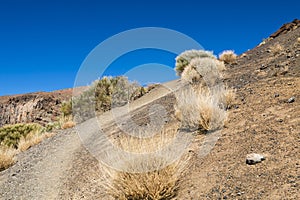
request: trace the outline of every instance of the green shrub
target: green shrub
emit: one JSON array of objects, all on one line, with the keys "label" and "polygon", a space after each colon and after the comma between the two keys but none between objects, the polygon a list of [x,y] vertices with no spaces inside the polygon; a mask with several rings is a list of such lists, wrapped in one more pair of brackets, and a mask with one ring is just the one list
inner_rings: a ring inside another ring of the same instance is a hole
[{"label": "green shrub", "polygon": [[46,123],[45,130],[46,132],[50,132],[56,129],[60,129],[61,127],[61,125],[59,121],[54,121],[56,122],[51,122],[47,124]]},{"label": "green shrub", "polygon": [[29,134],[37,134],[45,131],[45,127],[44,129],[41,125],[33,123],[28,123],[30,124],[23,124],[7,125],[0,128],[0,144],[10,147],[18,148],[18,144],[20,140],[22,137],[26,137]]},{"label": "green shrub", "polygon": [[61,111],[63,116],[68,116],[72,115],[72,102],[71,100],[69,101],[63,102],[61,106]]},{"label": "green shrub", "polygon": [[[70,114],[72,109],[77,122],[81,122],[93,117],[95,112],[97,113],[101,113],[109,110],[113,107],[117,107],[122,106],[140,97],[146,93],[146,90],[136,82],[130,82],[127,77],[121,76],[116,77],[103,77],[102,79],[94,81],[90,88],[77,97],[73,98],[72,103],[69,102],[62,105],[62,112],[65,116]],[[94,107],[90,105],[93,103]]]},{"label": "green shrub", "polygon": [[176,57],[176,64],[175,68],[177,75],[179,75],[180,76],[183,71],[184,70],[186,66],[188,66],[191,60],[195,58],[204,58],[206,57],[216,59],[216,58],[213,54],[213,52],[202,50],[188,50],[186,51],[185,51]]}]

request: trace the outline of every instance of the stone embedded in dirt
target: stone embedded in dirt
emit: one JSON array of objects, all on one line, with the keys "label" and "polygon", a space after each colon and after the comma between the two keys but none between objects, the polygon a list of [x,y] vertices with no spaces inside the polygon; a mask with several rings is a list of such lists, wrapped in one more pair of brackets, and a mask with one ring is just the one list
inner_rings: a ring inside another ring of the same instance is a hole
[{"label": "stone embedded in dirt", "polygon": [[260,68],[260,70],[266,69],[268,66],[267,66],[263,64],[262,64]]},{"label": "stone embedded in dirt", "polygon": [[295,97],[294,96],[290,98],[289,98],[287,102],[289,103],[293,103],[295,101]]},{"label": "stone embedded in dirt", "polygon": [[246,164],[251,165],[253,165],[261,162],[266,159],[265,158],[263,155],[262,155],[255,153],[250,153],[252,154],[248,154],[246,157]]},{"label": "stone embedded in dirt", "polygon": [[277,121],[281,123],[282,121],[283,123],[283,119],[278,119]]}]

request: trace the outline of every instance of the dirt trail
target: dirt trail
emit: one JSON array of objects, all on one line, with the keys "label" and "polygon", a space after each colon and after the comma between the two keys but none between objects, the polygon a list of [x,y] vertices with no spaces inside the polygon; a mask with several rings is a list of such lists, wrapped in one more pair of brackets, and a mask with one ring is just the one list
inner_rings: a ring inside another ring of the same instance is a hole
[{"label": "dirt trail", "polygon": [[8,170],[1,172],[0,181],[0,199],[56,199],[57,195],[62,183],[61,184],[60,178],[64,176],[68,166],[74,158],[73,152],[80,147],[80,141],[73,130],[69,130],[61,132],[54,137],[46,140],[37,146],[34,147],[25,152],[18,155],[18,162]]}]

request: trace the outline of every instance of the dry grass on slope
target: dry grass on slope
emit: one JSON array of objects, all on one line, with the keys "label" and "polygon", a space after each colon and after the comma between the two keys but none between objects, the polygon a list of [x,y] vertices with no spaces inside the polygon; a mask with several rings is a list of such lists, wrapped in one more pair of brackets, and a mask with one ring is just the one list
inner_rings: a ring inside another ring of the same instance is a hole
[{"label": "dry grass on slope", "polygon": [[[178,120],[170,129],[165,128],[157,134],[152,135],[145,128],[144,132],[130,135],[119,135],[111,139],[111,143],[119,149],[122,153],[115,155],[112,150],[101,150],[107,152],[102,155],[107,156],[106,163],[102,163],[101,166],[104,176],[103,185],[109,195],[115,199],[128,200],[138,200],[142,199],[151,200],[163,200],[174,199],[180,190],[184,190],[185,186],[183,177],[190,165],[190,160],[185,151],[186,151],[189,141],[193,136],[189,133],[196,130],[213,131],[223,127],[226,116],[226,110],[232,103],[234,99],[234,91],[225,89],[222,83],[222,76],[221,72],[225,69],[224,63],[218,60],[211,52],[191,50],[185,52],[177,57],[176,70],[181,77],[183,83],[182,88],[178,90],[175,94],[177,101],[175,105],[175,115]],[[177,139],[177,143],[173,141]]]},{"label": "dry grass on slope", "polygon": [[125,200],[131,199],[132,200],[138,200],[142,199],[149,200],[167,200],[175,197],[180,187],[180,181],[186,169],[188,168],[189,160],[187,156],[183,156],[174,160],[171,160],[176,156],[173,151],[170,149],[159,154],[152,153],[159,151],[160,148],[164,146],[168,146],[174,139],[177,132],[177,127],[166,131],[162,131],[161,134],[158,134],[151,138],[141,138],[129,136],[120,137],[115,141],[123,150],[134,154],[131,158],[131,156],[124,158],[117,169],[105,166],[102,167],[105,173],[105,177],[104,186],[109,194],[116,199]]},{"label": "dry grass on slope", "polygon": [[206,90],[202,89],[196,91],[190,87],[179,92],[177,96],[177,104],[175,107],[175,115],[178,120],[181,121],[183,128],[187,128],[191,130],[195,130],[199,129],[204,131],[215,130],[223,127],[224,122],[226,118],[226,111],[220,107],[219,98],[223,93],[220,90],[220,93],[214,94]]},{"label": "dry grass on slope", "polygon": [[18,150],[23,151],[24,151],[35,145],[39,144],[41,142],[46,138],[52,137],[56,133],[50,133],[46,132],[48,133],[38,134],[32,134],[27,136],[20,139],[18,146]]},{"label": "dry grass on slope", "polygon": [[11,166],[15,163],[15,155],[17,154],[17,150],[15,149],[2,146],[0,146],[0,171],[4,170]]},{"label": "dry grass on slope", "polygon": [[[180,187],[180,182],[181,172],[185,167],[182,166],[182,161],[178,161],[169,165],[156,171],[150,172],[137,173],[133,173],[117,171],[112,171],[111,175],[113,179],[109,183],[111,184],[105,187],[109,188],[109,192],[115,199],[126,200],[130,199],[135,200],[145,199],[146,200],[168,200],[174,198],[177,194]],[[154,158],[152,162],[157,162]]]},{"label": "dry grass on slope", "polygon": [[220,60],[228,64],[229,63],[235,63],[237,58],[237,56],[234,52],[233,50],[227,50],[223,51],[221,54],[220,52],[219,59]]},{"label": "dry grass on slope", "polygon": [[226,88],[222,81],[223,75],[222,73],[225,69],[224,63],[216,59],[207,57],[202,58],[198,57],[192,59],[189,64],[184,70],[181,75],[181,79],[185,85],[177,92],[176,99],[177,97],[177,103],[175,106],[175,117],[182,123],[182,127],[187,129],[196,130],[211,131],[219,129],[223,127],[226,116],[226,109],[229,109],[233,105],[235,97],[235,91]]},{"label": "dry grass on slope", "polygon": [[7,125],[0,128],[0,171],[4,170],[11,166],[15,163],[15,156],[20,152],[22,152],[39,143],[46,138],[52,137],[55,134],[53,133],[46,132],[46,128],[34,123],[27,124],[21,124]]}]

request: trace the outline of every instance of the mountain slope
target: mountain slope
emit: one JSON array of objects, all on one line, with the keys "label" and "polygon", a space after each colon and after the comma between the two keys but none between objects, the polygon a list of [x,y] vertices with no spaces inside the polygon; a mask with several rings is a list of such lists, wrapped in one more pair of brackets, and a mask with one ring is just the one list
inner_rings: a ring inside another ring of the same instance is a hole
[{"label": "mountain slope", "polygon": [[[297,27],[280,34],[274,38],[240,56],[235,64],[227,66],[225,78],[226,84],[237,89],[237,96],[235,105],[229,112],[228,121],[212,151],[204,159],[198,156],[200,147],[204,139],[204,135],[196,135],[195,140],[189,148],[193,164],[184,178],[184,183],[176,199],[299,199],[300,171],[299,152],[300,133],[300,42],[296,42],[300,35],[300,28]],[[18,163],[9,169],[0,173],[0,199],[109,199],[101,187],[102,176],[98,162],[84,147],[74,129],[63,131],[26,152],[19,155]],[[131,116],[136,123],[141,125],[149,123],[149,116],[148,109],[155,104],[163,105],[168,113],[169,118],[164,120],[165,125],[171,124],[175,120],[173,107],[175,99],[171,92],[179,86],[180,81],[173,81],[166,87],[160,86],[139,99],[131,105],[131,111],[123,116]],[[120,131],[115,122],[114,116],[108,112],[100,116],[101,128],[111,134],[116,134]],[[260,153],[266,155],[266,160],[256,165],[246,165],[245,160],[247,153]],[[95,133],[93,119],[78,125],[92,135]],[[281,45],[281,49],[275,52],[274,48],[277,44]],[[295,97],[293,101],[288,101],[291,97]]]}]

